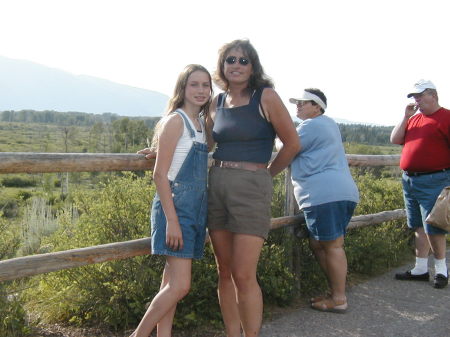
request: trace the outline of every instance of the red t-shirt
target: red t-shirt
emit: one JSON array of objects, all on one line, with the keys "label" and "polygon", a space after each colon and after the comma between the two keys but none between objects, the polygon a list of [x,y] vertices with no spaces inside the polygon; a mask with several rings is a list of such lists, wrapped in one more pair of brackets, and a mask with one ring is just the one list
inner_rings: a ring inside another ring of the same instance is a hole
[{"label": "red t-shirt", "polygon": [[428,172],[440,170],[446,168],[450,168],[450,110],[441,108],[429,116],[420,113],[416,114],[408,120],[405,133],[404,146],[402,152],[400,163],[400,169],[415,172]]}]

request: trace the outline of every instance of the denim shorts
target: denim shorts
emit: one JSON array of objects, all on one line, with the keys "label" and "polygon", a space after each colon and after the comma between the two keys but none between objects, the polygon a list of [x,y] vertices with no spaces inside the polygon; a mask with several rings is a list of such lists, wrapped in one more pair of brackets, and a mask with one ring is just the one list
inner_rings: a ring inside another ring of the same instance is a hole
[{"label": "denim shorts", "polygon": [[166,245],[166,219],[158,194],[155,194],[152,207],[151,216],[151,242],[152,254],[173,256],[183,258],[190,258],[199,259],[203,257],[206,232],[207,192],[205,188],[198,188],[194,186],[184,185],[180,183],[174,183],[172,188],[174,204],[182,232],[183,242],[183,249],[179,250],[173,250]]},{"label": "denim shorts", "polygon": [[310,236],[319,241],[332,241],[346,234],[346,229],[353,214],[355,208],[357,204],[352,201],[336,201],[308,207],[303,209],[304,214],[307,226]]},{"label": "denim shorts", "polygon": [[423,227],[426,234],[446,234],[447,232],[441,229],[426,223],[425,220],[428,215],[431,211],[438,196],[444,187],[450,186],[450,170],[442,172],[417,176],[409,176],[403,173],[402,178],[403,192],[407,217],[407,223],[409,228],[413,229]]}]

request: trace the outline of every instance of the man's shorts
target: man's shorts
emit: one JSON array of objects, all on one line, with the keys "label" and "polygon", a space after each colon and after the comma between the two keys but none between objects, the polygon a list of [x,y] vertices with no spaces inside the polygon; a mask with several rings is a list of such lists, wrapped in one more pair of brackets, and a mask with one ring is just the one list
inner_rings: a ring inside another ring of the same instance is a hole
[{"label": "man's shorts", "polygon": [[319,241],[331,241],[345,235],[347,227],[350,221],[357,203],[351,201],[336,201],[308,207],[303,209],[304,214],[307,226],[310,236]]},{"label": "man's shorts", "polygon": [[441,172],[417,176],[409,176],[403,173],[402,178],[403,192],[407,217],[407,223],[409,228],[414,229],[421,227],[423,227],[426,234],[446,234],[447,232],[441,229],[426,223],[425,219],[431,211],[438,196],[445,186],[450,186],[450,171]]}]

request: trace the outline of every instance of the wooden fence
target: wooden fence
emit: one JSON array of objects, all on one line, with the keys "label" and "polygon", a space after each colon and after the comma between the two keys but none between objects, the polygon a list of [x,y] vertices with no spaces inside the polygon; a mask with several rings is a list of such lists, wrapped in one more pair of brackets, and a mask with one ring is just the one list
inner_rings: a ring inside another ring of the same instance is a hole
[{"label": "wooden fence", "polygon": [[[0,153],[0,174],[11,173],[34,173],[77,172],[122,171],[151,170],[154,165],[154,160],[147,160],[144,155],[132,154],[99,154],[63,153],[5,153]],[[39,274],[96,263],[133,257],[150,253],[150,238],[145,238],[134,240],[107,244],[64,251],[29,256],[0,261],[0,281],[6,281]],[[404,209],[398,209],[374,214],[355,216],[350,220],[349,229],[377,224],[387,221],[401,219],[406,217]],[[399,155],[346,155],[350,166],[370,167],[381,166],[397,166],[399,162]],[[287,192],[286,210],[287,216],[271,219],[271,229],[295,225],[300,225],[304,223],[304,217],[300,215],[293,215],[292,205],[293,201],[290,182],[287,178],[286,188]],[[306,237],[306,231],[300,232],[300,237]]]}]

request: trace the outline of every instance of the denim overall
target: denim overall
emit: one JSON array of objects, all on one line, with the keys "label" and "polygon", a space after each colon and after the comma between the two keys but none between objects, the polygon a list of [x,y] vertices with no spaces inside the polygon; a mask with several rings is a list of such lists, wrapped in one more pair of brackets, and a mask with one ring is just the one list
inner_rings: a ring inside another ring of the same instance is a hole
[{"label": "denim overall", "polygon": [[207,144],[195,142],[195,132],[189,123],[188,118],[183,111],[177,110],[176,112],[182,117],[193,141],[192,146],[185,159],[175,179],[170,182],[173,200],[176,212],[182,232],[184,246],[182,250],[172,250],[166,244],[166,218],[160,200],[159,195],[156,193],[153,201],[151,213],[151,238],[152,254],[174,256],[184,258],[193,258],[197,259],[201,258],[203,254],[206,231],[207,203],[207,165],[208,153]]}]

